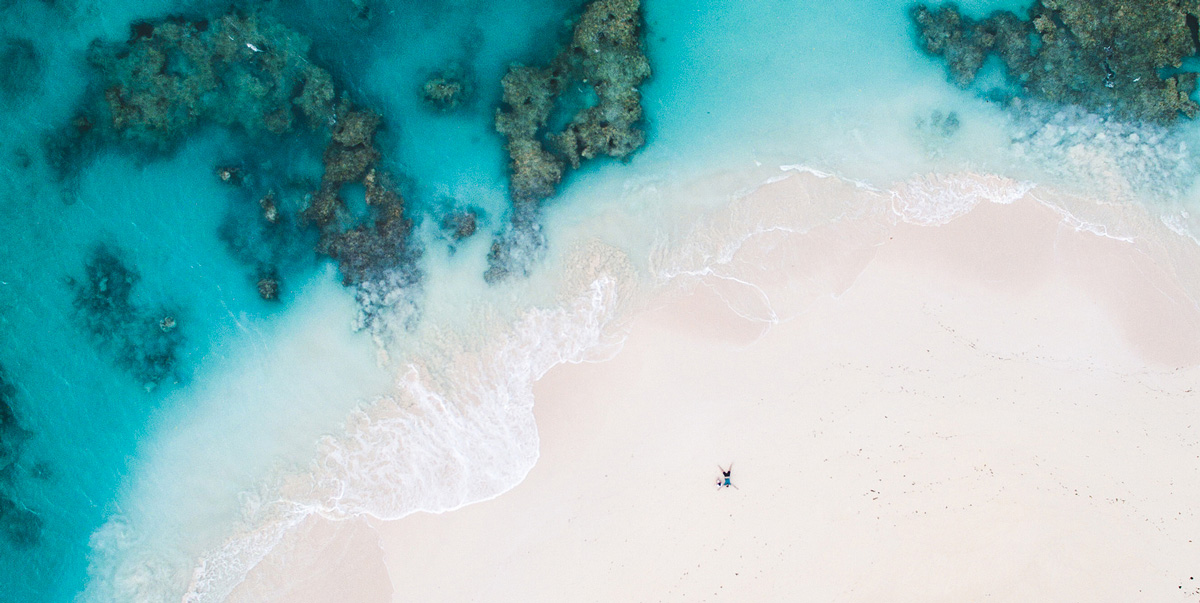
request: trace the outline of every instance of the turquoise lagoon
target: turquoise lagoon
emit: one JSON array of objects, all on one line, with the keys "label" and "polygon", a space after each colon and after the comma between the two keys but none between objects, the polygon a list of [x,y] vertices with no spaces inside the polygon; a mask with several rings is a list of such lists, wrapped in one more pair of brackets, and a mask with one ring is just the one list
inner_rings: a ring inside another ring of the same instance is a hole
[{"label": "turquoise lagoon", "polygon": [[[201,129],[167,154],[102,147],[65,180],[42,159],[45,139],[70,119],[91,78],[84,54],[93,39],[123,40],[135,20],[218,14],[227,4],[162,0],[6,0],[0,20],[4,40],[27,39],[36,51],[36,65],[18,74],[23,84],[1,98],[0,139],[0,364],[14,391],[9,398],[17,425],[5,436],[18,444],[0,490],[11,503],[0,515],[0,601],[177,600],[188,587],[199,558],[229,538],[254,496],[283,475],[303,473],[313,465],[322,435],[340,433],[350,413],[393,390],[401,362],[427,348],[422,339],[454,330],[462,338],[484,337],[480,313],[511,319],[527,307],[554,305],[557,262],[547,260],[529,279],[488,288],[482,278],[492,234],[502,230],[509,213],[502,141],[491,128],[501,76],[512,62],[538,63],[549,59],[581,2],[309,0],[263,4],[265,10],[313,40],[314,55],[358,101],[381,112],[387,123],[379,145],[402,184],[422,248],[421,283],[404,292],[401,334],[386,340],[354,327],[359,308],[332,265],[313,254],[309,234],[271,241],[246,228],[258,201],[214,177],[217,165],[245,163],[284,187],[319,177],[319,155],[309,140],[263,144],[214,128]],[[613,210],[629,217],[614,241],[640,266],[654,242],[689,229],[681,217],[728,201],[729,189],[663,200],[645,192],[726,169],[748,187],[796,163],[879,185],[932,171],[985,171],[1105,196],[1094,178],[1098,163],[1128,184],[1121,202],[1140,203],[1194,239],[1195,126],[1161,128],[1116,123],[1070,111],[1016,117],[981,97],[990,80],[967,92],[949,85],[942,65],[917,51],[905,1],[822,2],[645,0],[646,44],[654,74],[643,90],[648,144],[628,162],[598,162],[570,175],[545,212],[549,259],[567,244],[559,234]],[[165,377],[151,383],[121,352],[122,318],[89,319],[78,293],[98,249],[108,250],[136,276],[127,305],[140,321],[174,318],[173,351]],[[444,115],[424,107],[417,91],[425,77],[453,62],[470,69],[476,95],[464,110]],[[480,212],[481,234],[456,244],[437,226],[444,214],[464,207]],[[255,290],[255,263],[266,259],[278,266],[284,286],[280,301],[262,301]],[[960,2],[974,16],[1028,2]],[[511,460],[509,487],[528,470],[529,455]],[[931,126],[952,113],[960,126],[948,137]],[[1071,163],[1070,147],[1092,148],[1094,162]],[[379,514],[396,518],[414,509],[391,503]]]}]

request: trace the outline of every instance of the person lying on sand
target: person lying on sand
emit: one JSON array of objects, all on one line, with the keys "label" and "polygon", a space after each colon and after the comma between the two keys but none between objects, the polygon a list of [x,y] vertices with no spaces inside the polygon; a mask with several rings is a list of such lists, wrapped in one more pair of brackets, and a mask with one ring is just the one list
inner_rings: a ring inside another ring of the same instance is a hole
[{"label": "person lying on sand", "polygon": [[725,469],[718,465],[718,467],[724,478],[718,478],[716,482],[717,488],[726,487],[724,488],[732,487],[737,488],[737,486],[731,483],[732,462],[729,468]]}]

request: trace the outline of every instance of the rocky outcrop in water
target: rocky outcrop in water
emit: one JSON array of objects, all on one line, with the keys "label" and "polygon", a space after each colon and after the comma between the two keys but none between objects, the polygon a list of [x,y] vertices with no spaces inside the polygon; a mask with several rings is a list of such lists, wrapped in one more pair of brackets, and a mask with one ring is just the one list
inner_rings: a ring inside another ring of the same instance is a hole
[{"label": "rocky outcrop in water", "polygon": [[1003,64],[1009,79],[1026,96],[1055,103],[1077,105],[1094,112],[1112,114],[1122,119],[1169,123],[1183,116],[1194,117],[1200,107],[1187,97],[1196,89],[1196,74],[1179,71],[1184,58],[1195,55],[1200,44],[1197,31],[1200,2],[1189,0],[1040,0],[1035,2],[1024,19],[1006,10],[977,21],[962,15],[953,3],[935,9],[921,4],[910,13],[917,27],[920,46],[929,54],[945,59],[952,81],[963,88],[971,85],[987,57],[996,56]]},{"label": "rocky outcrop in water", "polygon": [[128,373],[149,391],[166,381],[178,378],[177,367],[179,350],[184,340],[181,330],[177,328],[175,313],[166,308],[143,308],[133,303],[132,293],[141,277],[136,271],[128,267],[116,253],[107,246],[102,245],[95,248],[85,265],[85,275],[82,281],[71,280],[74,296],[74,305],[83,328],[100,349],[112,356],[115,363]]},{"label": "rocky outcrop in water", "polygon": [[[537,223],[531,215],[542,201],[554,195],[566,170],[579,168],[583,161],[605,156],[623,160],[646,142],[641,123],[643,115],[639,87],[652,73],[642,45],[642,19],[639,0],[596,0],[587,5],[573,28],[571,40],[547,66],[513,65],[504,77],[502,103],[495,116],[495,129],[505,137],[509,156],[510,194],[516,206],[515,229],[523,223]],[[490,257],[489,281],[502,277],[521,263],[511,254],[512,244],[499,244]],[[564,113],[565,125],[552,129],[555,113]],[[537,237],[522,236],[527,240],[541,240]]]}]

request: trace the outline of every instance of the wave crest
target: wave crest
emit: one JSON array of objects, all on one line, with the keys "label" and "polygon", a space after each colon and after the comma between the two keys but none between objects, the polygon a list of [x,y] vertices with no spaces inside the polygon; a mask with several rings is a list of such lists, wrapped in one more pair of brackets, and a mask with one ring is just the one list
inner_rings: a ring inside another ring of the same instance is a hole
[{"label": "wave crest", "polygon": [[353,413],[342,436],[325,438],[311,474],[291,479],[271,503],[255,505],[244,530],[201,559],[183,601],[198,603],[223,600],[287,533],[313,513],[333,520],[363,515],[394,520],[419,511],[438,513],[496,497],[521,482],[538,458],[538,436],[533,414],[533,383],[555,365],[593,360],[616,352],[622,339],[611,330],[619,295],[618,278],[604,273],[590,282],[585,290],[564,307],[528,310],[495,345],[479,353],[460,353],[446,366],[408,362],[393,394]]}]

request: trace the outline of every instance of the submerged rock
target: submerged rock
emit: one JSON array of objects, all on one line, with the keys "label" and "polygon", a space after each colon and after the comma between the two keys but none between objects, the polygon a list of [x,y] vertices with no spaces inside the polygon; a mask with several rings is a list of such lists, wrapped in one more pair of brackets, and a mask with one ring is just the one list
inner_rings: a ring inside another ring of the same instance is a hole
[{"label": "submerged rock", "polygon": [[1194,118],[1200,108],[1188,97],[1196,89],[1196,74],[1179,71],[1184,58],[1195,55],[1200,45],[1197,30],[1200,3],[1195,0],[1037,0],[1024,19],[1005,10],[978,21],[962,15],[953,3],[934,9],[922,4],[913,8],[911,15],[917,27],[920,45],[927,53],[945,59],[951,80],[963,88],[972,85],[987,56],[995,56],[1003,63],[1009,80],[1027,96],[1055,103],[1077,105],[1094,112],[1111,113],[1122,119],[1169,123],[1183,115]]},{"label": "submerged rock", "polygon": [[279,220],[279,213],[275,198],[275,191],[270,191],[259,200],[259,205],[262,211],[263,218],[270,224],[276,224]]},{"label": "submerged rock", "polygon": [[[228,251],[247,271],[247,282],[260,297],[276,299],[282,287],[282,271],[291,274],[311,267],[318,238],[318,234],[303,225],[299,213],[306,188],[312,184],[301,181],[292,181],[288,174],[266,173],[246,167],[246,184],[235,190],[229,191],[227,212],[218,229],[218,235]],[[274,283],[273,297],[263,294],[271,291],[270,282]],[[265,194],[259,193],[265,187]]]},{"label": "submerged rock", "polygon": [[238,186],[243,184],[245,176],[241,167],[237,166],[218,166],[215,170],[215,174],[220,181],[227,184]]}]

